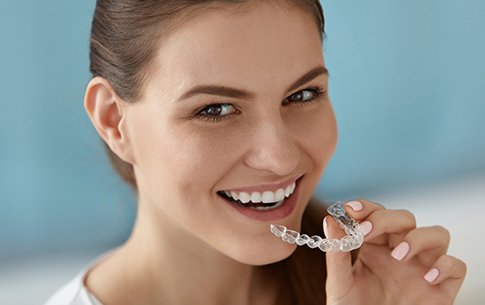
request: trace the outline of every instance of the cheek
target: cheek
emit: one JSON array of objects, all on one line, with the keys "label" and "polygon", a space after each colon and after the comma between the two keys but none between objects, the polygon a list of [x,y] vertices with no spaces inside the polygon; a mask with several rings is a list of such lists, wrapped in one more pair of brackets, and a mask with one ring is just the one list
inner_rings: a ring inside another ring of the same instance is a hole
[{"label": "cheek", "polygon": [[141,187],[146,190],[154,202],[168,201],[172,203],[182,201],[193,202],[194,195],[200,195],[202,189],[205,193],[217,175],[217,161],[218,147],[214,147],[217,142],[206,137],[202,137],[192,130],[179,125],[162,116],[150,117],[151,113],[143,113],[143,119],[137,122],[132,141],[136,157],[136,173]]},{"label": "cheek", "polygon": [[166,169],[160,169],[169,173],[170,179],[177,183],[177,188],[186,196],[199,196],[201,192],[205,193],[209,192],[228,169],[234,161],[234,151],[233,147],[237,147],[234,139],[227,137],[227,133],[222,129],[212,128],[210,131],[205,128],[199,128],[192,126],[183,126],[178,128],[173,125],[164,130],[171,130],[164,135],[158,146],[159,163]]},{"label": "cheek", "polygon": [[324,105],[308,111],[297,114],[293,117],[291,129],[295,134],[294,138],[297,140],[299,145],[303,148],[305,152],[316,164],[318,168],[323,169],[333,154],[335,150],[337,142],[337,126],[332,106],[328,100]]}]

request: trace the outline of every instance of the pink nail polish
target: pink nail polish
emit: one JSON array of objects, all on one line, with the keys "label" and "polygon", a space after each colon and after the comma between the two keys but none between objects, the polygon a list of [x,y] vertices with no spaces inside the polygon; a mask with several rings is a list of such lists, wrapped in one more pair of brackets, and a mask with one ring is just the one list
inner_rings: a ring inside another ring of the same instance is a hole
[{"label": "pink nail polish", "polygon": [[432,268],[424,277],[424,279],[430,283],[431,283],[436,280],[440,273],[438,269],[436,268]]},{"label": "pink nail polish", "polygon": [[351,207],[354,211],[361,211],[363,208],[362,203],[358,201],[349,201],[351,202],[347,202],[346,205],[347,206]]},{"label": "pink nail polish", "polygon": [[392,251],[391,256],[395,259],[399,261],[400,261],[409,253],[410,247],[408,243],[406,242],[402,242]]},{"label": "pink nail polish", "polygon": [[360,226],[363,232],[364,236],[368,235],[372,230],[373,227],[371,222],[367,221],[363,221],[365,222],[360,223]]}]

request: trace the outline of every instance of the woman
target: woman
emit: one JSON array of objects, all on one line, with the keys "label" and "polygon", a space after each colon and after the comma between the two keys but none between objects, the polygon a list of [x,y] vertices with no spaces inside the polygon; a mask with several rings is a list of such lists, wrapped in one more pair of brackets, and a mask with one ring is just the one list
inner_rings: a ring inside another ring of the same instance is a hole
[{"label": "woman", "polygon": [[[94,126],[104,142],[114,167],[137,194],[138,210],[133,232],[127,241],[84,270],[50,300],[48,304],[370,304],[452,304],[465,276],[466,268],[463,262],[446,254],[450,235],[443,227],[417,228],[413,214],[403,210],[387,210],[379,204],[362,199],[348,202],[346,208],[348,214],[362,223],[366,242],[355,254],[332,252],[325,255],[320,251],[285,243],[271,235],[269,224],[274,223],[310,234],[321,234],[324,207],[310,200],[319,180],[336,147],[337,127],[328,94],[328,74],[322,52],[324,21],[319,1],[307,0],[253,1],[163,1],[99,0],[96,5],[91,34],[90,68],[93,76],[86,89],[85,108]],[[326,237],[342,237],[342,232],[333,218],[325,217],[323,224]]]}]

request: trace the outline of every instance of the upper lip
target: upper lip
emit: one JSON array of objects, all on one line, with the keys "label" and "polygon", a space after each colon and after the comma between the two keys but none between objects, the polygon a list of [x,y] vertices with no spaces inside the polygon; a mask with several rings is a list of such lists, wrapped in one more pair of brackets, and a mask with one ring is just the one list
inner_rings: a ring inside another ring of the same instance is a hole
[{"label": "upper lip", "polygon": [[237,193],[240,192],[246,192],[250,194],[253,192],[272,191],[274,192],[281,188],[284,188],[290,185],[303,176],[302,174],[301,176],[295,177],[290,178],[281,182],[260,184],[256,186],[252,186],[237,188],[227,189],[223,191],[235,192]]}]

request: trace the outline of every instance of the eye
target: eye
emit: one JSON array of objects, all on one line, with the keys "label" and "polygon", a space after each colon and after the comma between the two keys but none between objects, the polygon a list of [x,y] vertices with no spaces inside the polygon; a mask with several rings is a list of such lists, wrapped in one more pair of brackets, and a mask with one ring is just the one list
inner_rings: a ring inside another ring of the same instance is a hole
[{"label": "eye", "polygon": [[293,94],[288,97],[283,103],[285,105],[292,103],[302,104],[311,102],[315,100],[319,97],[326,93],[325,92],[322,88],[318,87],[312,87],[300,91]]},{"label": "eye", "polygon": [[[221,120],[229,117],[234,114],[239,114],[240,112],[234,105],[226,103],[213,103],[205,106],[199,111],[194,116],[203,120],[213,122],[217,122]],[[300,104],[304,104],[312,102],[318,99],[318,98],[326,93],[323,88],[319,87],[311,87],[306,89],[299,91],[291,95],[283,101],[283,105],[287,105],[293,103]]]},{"label": "eye", "polygon": [[225,118],[234,113],[238,113],[238,111],[234,106],[230,104],[225,103],[223,104],[211,104],[206,106],[200,111],[195,115],[199,117],[202,119],[215,122],[220,120],[223,118]]}]

